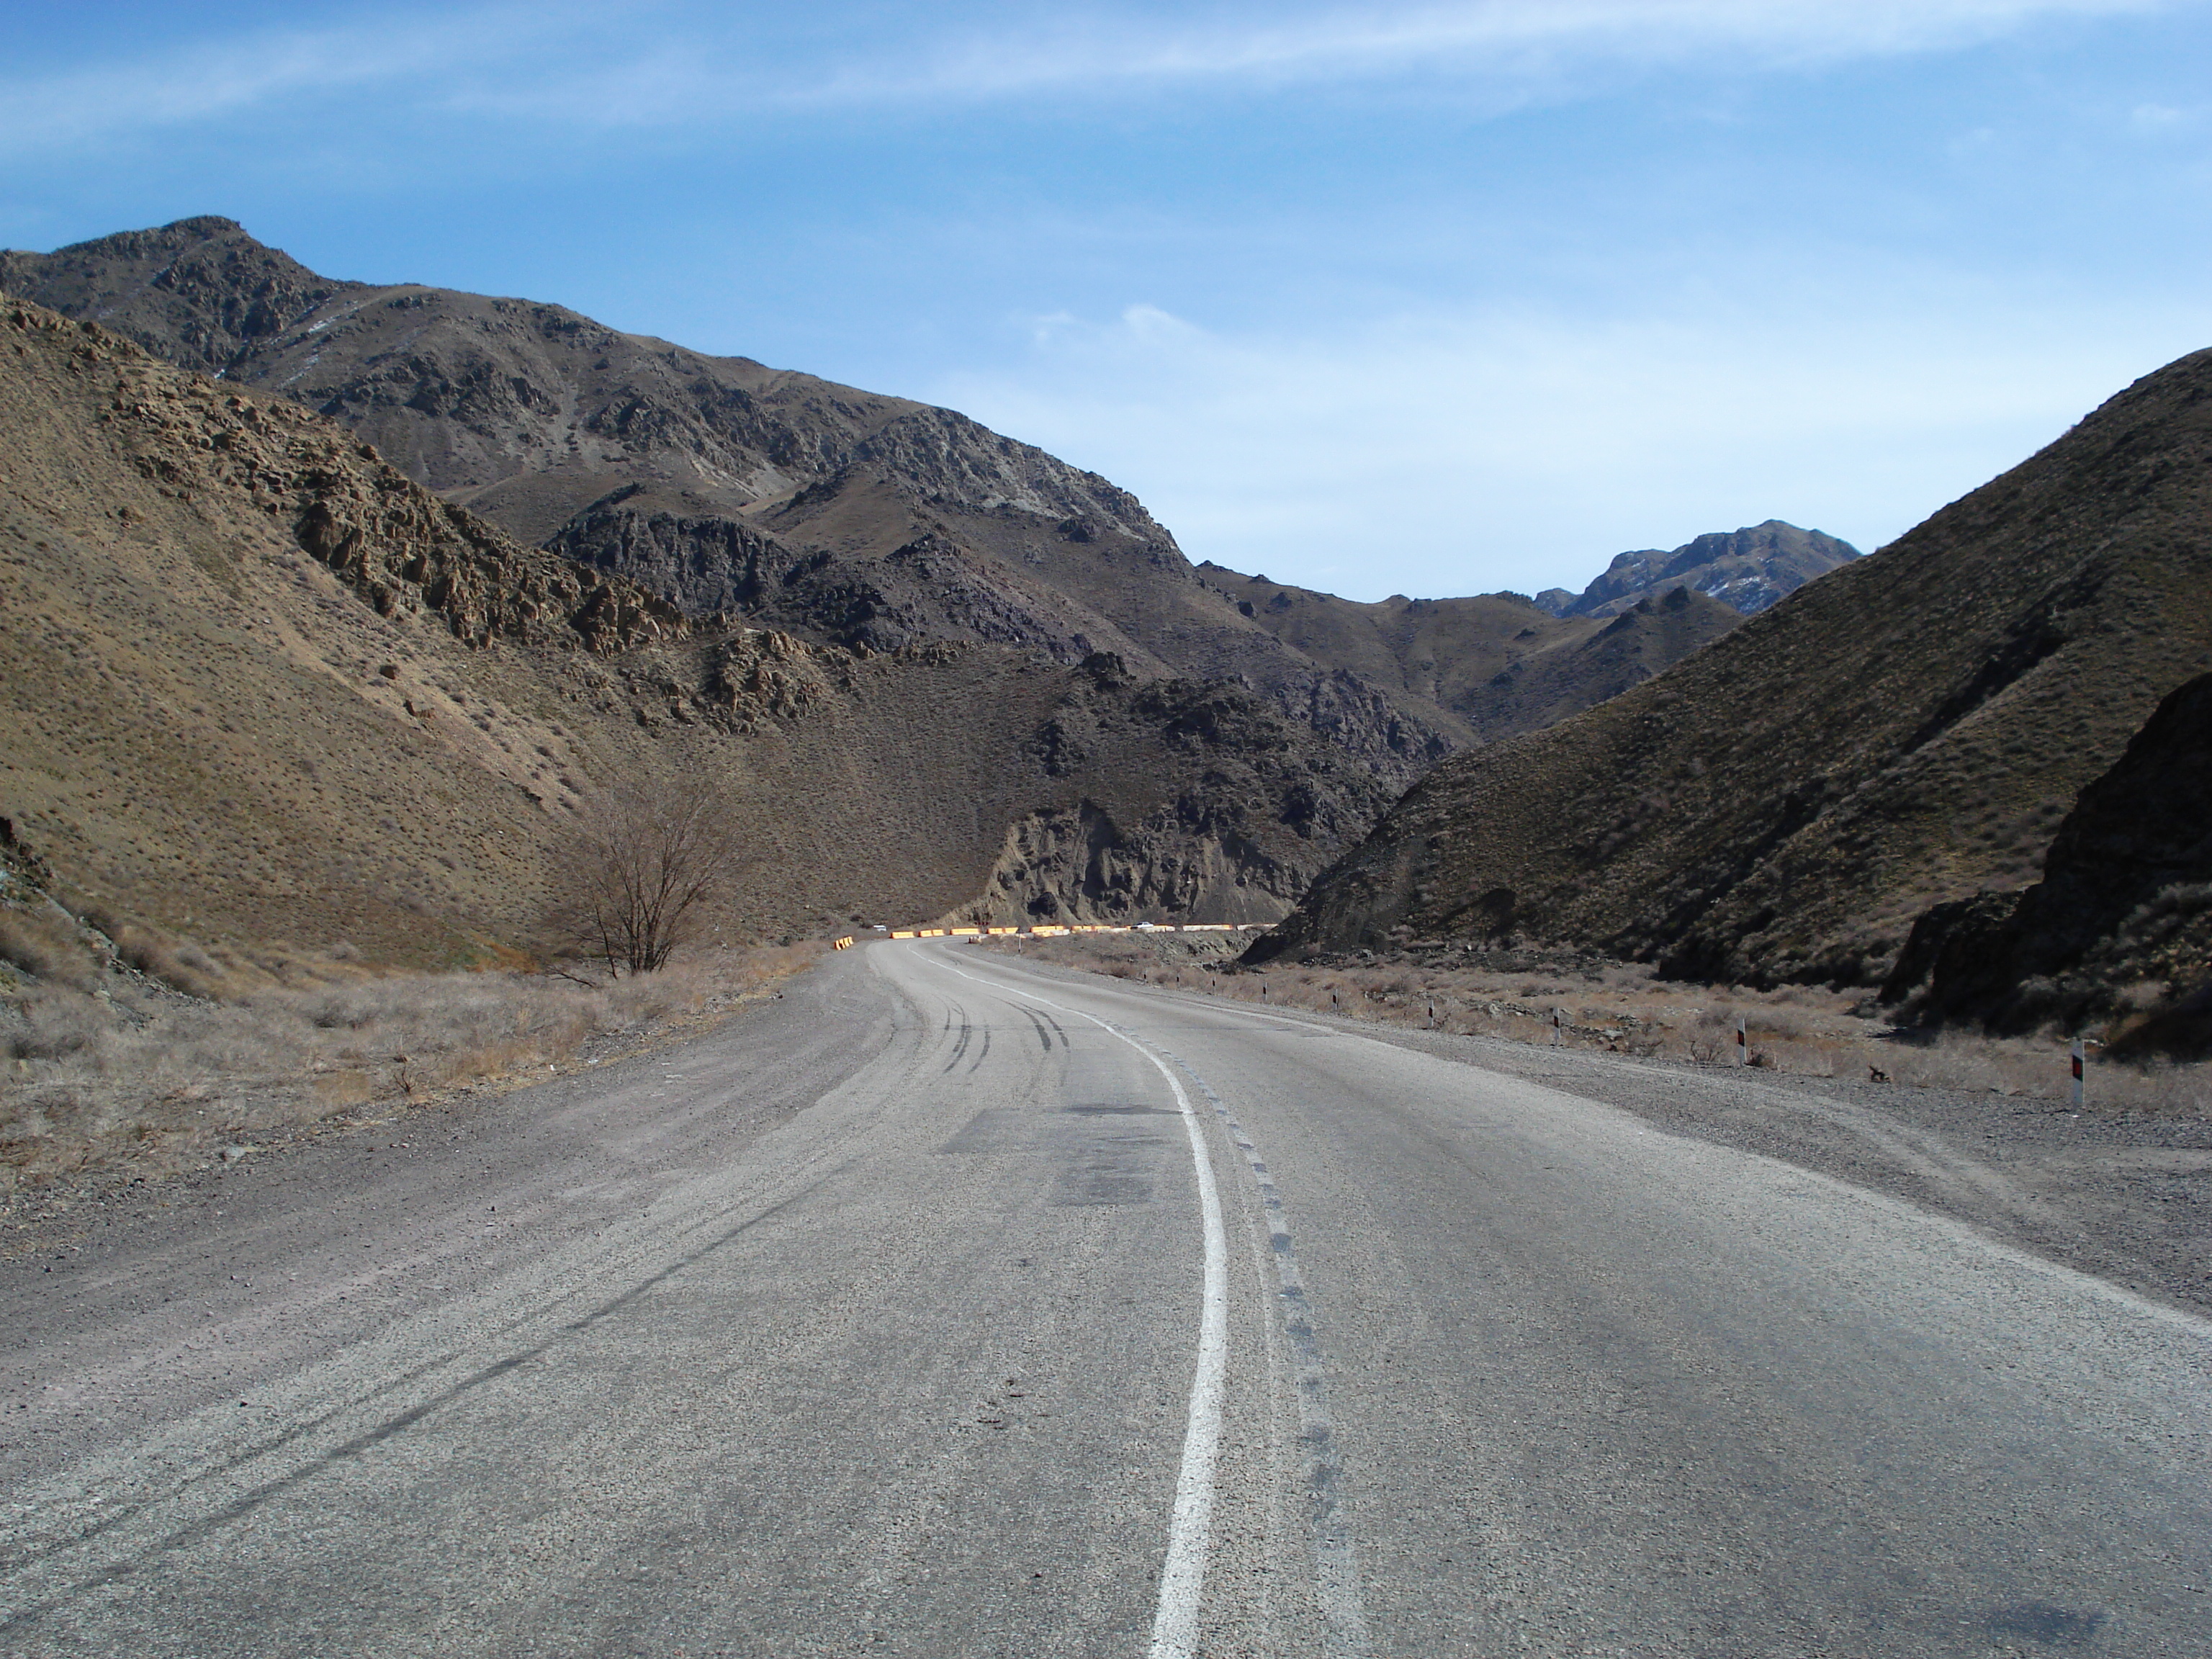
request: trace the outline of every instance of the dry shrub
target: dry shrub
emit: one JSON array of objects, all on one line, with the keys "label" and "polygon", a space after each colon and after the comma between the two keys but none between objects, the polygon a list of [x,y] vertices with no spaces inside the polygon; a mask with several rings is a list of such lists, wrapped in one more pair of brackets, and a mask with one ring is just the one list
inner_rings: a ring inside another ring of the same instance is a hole
[{"label": "dry shrub", "polygon": [[125,923],[116,927],[112,933],[119,957],[137,970],[191,996],[214,999],[231,994],[235,988],[205,951],[188,943],[177,941],[142,926]]},{"label": "dry shrub", "polygon": [[[340,983],[266,987],[227,1002],[185,1000],[161,988],[111,975],[107,998],[50,985],[0,1002],[0,1036],[10,1068],[0,1080],[0,1193],[19,1182],[107,1162],[149,1170],[205,1160],[218,1140],[270,1132],[380,1102],[416,1102],[444,1088],[528,1075],[570,1060],[592,1039],[638,1033],[671,1018],[731,1006],[814,960],[817,946],[724,952],[603,985],[514,973],[375,975],[352,969]],[[204,955],[216,974],[227,972],[228,951]]]},{"label": "dry shrub", "polygon": [[42,981],[89,988],[98,969],[97,960],[75,926],[64,916],[44,906],[0,905],[0,960]]},{"label": "dry shrub", "polygon": [[49,984],[28,991],[17,1004],[5,1038],[7,1058],[20,1061],[53,1061],[77,1054],[93,1046],[112,1022],[95,997],[64,986]]}]

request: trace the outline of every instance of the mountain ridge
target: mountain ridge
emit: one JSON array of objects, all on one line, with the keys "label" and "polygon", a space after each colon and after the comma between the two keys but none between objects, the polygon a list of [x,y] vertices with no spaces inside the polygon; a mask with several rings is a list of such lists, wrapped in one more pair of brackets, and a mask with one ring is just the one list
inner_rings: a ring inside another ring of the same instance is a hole
[{"label": "mountain ridge", "polygon": [[[323,277],[222,217],[203,216],[39,253],[0,252],[0,288],[113,328],[159,356],[302,402],[358,432],[407,474],[531,544],[639,584],[696,616],[729,611],[817,642],[884,651],[932,637],[1033,648],[1068,666],[1105,650],[1141,678],[1239,680],[1403,787],[1442,754],[1596,697],[1569,685],[1526,704],[1477,700],[1478,726],[1396,672],[1376,678],[1363,662],[1303,649],[1238,608],[1127,490],[951,411],[618,331],[558,306],[403,283],[368,284]],[[1605,619],[1577,619],[1565,630],[1538,617],[1515,620],[1507,638],[1534,621],[1548,641],[1596,633]],[[1489,677],[1522,652],[1484,643]],[[1693,649],[1712,629],[1668,635]]]}]

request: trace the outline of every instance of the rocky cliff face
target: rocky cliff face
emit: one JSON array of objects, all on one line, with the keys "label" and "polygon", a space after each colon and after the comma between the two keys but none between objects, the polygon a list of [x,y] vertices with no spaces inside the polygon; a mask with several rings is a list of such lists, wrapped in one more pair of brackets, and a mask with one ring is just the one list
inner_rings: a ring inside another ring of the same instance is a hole
[{"label": "rocky cliff face", "polygon": [[1915,1011],[1938,1021],[1971,1021],[2010,1033],[2048,1024],[2069,1032],[2118,1019],[2133,1047],[2203,1052],[2212,1044],[2212,676],[2198,676],[2167,696],[2111,769],[2086,787],[2051,841],[2041,881],[2022,891],[1985,892],[1934,908],[1919,920],[1883,994],[1895,1001],[1920,991]]},{"label": "rocky cliff face", "polygon": [[1656,599],[1678,586],[1705,594],[1745,615],[1763,611],[1808,581],[1861,556],[1851,545],[1827,534],[1772,520],[1732,532],[1710,532],[1670,551],[1647,550],[1622,553],[1579,596],[1558,588],[1538,594],[1536,603],[1556,616],[1610,617],[1647,599]]},{"label": "rocky cliff face", "polygon": [[2036,457],[1944,510],[1877,556],[1845,564],[1650,680],[1550,729],[1445,760],[1306,898],[1283,941],[1341,946],[1392,936],[1504,936],[1656,960],[1680,975],[1756,983],[1795,980],[1880,985],[1894,965],[1914,919],[1929,906],[2026,879],[2081,787],[2109,767],[2166,691],[2212,666],[2212,353],[2200,353],[2143,379]]}]

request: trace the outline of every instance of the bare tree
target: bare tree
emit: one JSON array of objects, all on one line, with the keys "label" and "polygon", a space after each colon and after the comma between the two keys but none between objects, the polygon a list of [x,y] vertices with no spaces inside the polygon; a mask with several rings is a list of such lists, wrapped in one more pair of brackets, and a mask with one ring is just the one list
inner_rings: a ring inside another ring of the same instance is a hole
[{"label": "bare tree", "polygon": [[617,783],[585,799],[561,853],[563,897],[555,918],[562,933],[589,956],[604,959],[612,973],[647,974],[659,969],[712,908],[728,898],[739,860],[739,838],[726,796],[709,781],[695,777]]}]

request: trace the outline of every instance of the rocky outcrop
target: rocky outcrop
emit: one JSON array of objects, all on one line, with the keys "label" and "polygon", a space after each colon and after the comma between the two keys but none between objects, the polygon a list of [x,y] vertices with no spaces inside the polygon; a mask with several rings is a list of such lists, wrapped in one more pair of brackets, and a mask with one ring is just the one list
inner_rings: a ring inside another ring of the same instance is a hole
[{"label": "rocky outcrop", "polygon": [[744,520],[707,513],[689,513],[656,500],[641,483],[626,484],[580,510],[545,544],[548,549],[580,564],[613,574],[664,598],[686,614],[701,616],[759,611],[773,585],[799,561],[799,555]]},{"label": "rocky outcrop", "polygon": [[1159,808],[1126,830],[1092,802],[1028,814],[1012,825],[979,899],[952,914],[960,921],[1006,924],[1056,921],[1128,922],[1166,916],[1195,921],[1272,922],[1288,912],[1310,872],[1284,867],[1240,838],[1194,832],[1177,806]]},{"label": "rocky outcrop", "polygon": [[527,548],[412,483],[362,445],[287,404],[240,396],[210,380],[163,371],[118,337],[21,301],[0,301],[0,337],[40,336],[67,352],[77,374],[99,377],[108,388],[105,419],[141,474],[167,494],[188,502],[204,493],[240,497],[291,530],[301,547],[332,569],[386,617],[424,609],[443,618],[456,637],[480,644],[497,636],[538,641],[568,637],[605,652],[684,634],[690,624],[672,606],[629,583],[594,578],[566,562]]},{"label": "rocky outcrop", "polygon": [[1545,590],[1535,603],[1559,617],[1614,617],[1638,603],[1679,586],[1708,595],[1744,615],[1761,612],[1815,577],[1862,556],[1856,548],[1835,537],[1771,520],[1731,532],[1710,532],[1670,551],[1644,550],[1622,553],[1577,596],[1563,589]]},{"label": "rocky outcrop", "polygon": [[2212,674],[2192,679],[2165,698],[2112,768],[2086,787],[2051,840],[2041,881],[2021,892],[1989,892],[1933,908],[1920,919],[1882,994],[1929,1020],[1972,1022],[2004,1033],[2050,1025],[2069,1031],[2136,1016],[2123,1034],[2136,1047],[2204,1050],[2212,1037]]}]

